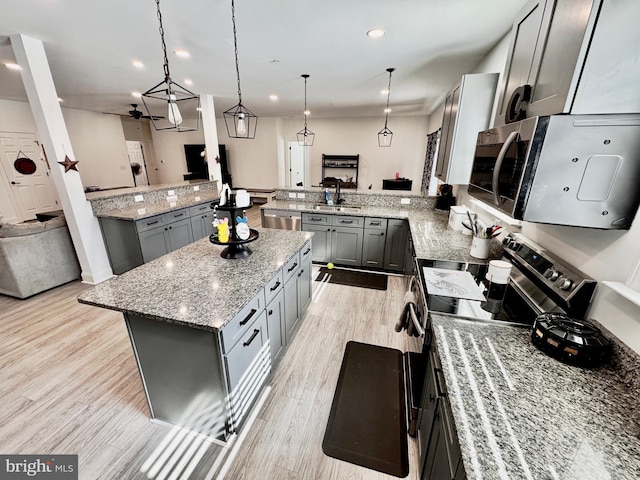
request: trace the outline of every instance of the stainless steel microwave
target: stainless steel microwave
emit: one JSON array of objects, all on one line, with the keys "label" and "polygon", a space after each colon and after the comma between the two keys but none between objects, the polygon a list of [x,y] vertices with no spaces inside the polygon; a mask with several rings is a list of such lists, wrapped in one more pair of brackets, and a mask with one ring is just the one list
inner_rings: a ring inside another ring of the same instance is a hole
[{"label": "stainless steel microwave", "polygon": [[470,195],[483,201],[517,219],[532,222],[605,229],[629,229],[640,202],[640,115],[553,115],[535,117],[480,132],[478,136],[468,191]]}]

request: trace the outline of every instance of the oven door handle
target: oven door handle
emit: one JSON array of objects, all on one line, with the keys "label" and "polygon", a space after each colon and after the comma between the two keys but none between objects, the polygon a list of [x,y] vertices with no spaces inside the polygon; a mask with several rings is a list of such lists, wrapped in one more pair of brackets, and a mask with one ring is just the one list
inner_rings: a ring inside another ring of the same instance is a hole
[{"label": "oven door handle", "polygon": [[508,150],[513,142],[517,140],[518,135],[518,131],[514,131],[509,134],[498,155],[496,161],[493,173],[492,180],[492,190],[493,194],[494,202],[497,206],[501,206],[502,202],[500,198],[499,185],[499,181],[500,171]]},{"label": "oven door handle", "polygon": [[420,324],[415,311],[415,306],[413,303],[409,303],[409,309],[411,320],[413,323],[420,337],[424,337],[425,333],[425,331]]}]

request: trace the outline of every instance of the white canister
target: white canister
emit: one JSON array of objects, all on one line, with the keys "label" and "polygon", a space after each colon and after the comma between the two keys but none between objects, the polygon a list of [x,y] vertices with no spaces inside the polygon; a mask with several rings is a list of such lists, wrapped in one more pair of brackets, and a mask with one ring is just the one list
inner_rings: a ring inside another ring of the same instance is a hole
[{"label": "white canister", "polygon": [[486,277],[491,283],[498,284],[507,284],[509,280],[510,274],[512,267],[512,263],[502,260],[490,260],[488,271]]},{"label": "white canister", "polygon": [[[467,214],[468,209],[464,206],[452,206],[450,210],[448,226],[455,231],[470,235],[473,233],[468,229],[463,226],[462,222],[469,223],[469,218]],[[472,218],[474,218],[476,214],[471,213]]]},{"label": "white canister", "polygon": [[483,238],[474,236],[471,244],[470,255],[475,258],[482,259],[488,258],[492,239],[488,238]]},{"label": "white canister", "polygon": [[251,201],[249,193],[245,190],[237,190],[235,200],[236,198],[236,206],[239,207],[245,207],[249,206]]}]

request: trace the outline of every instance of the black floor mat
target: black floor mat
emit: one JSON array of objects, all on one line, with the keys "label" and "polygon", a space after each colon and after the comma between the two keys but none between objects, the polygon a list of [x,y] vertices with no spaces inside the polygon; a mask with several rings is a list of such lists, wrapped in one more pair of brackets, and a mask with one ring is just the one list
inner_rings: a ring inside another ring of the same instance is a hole
[{"label": "black floor mat", "polygon": [[399,477],[406,477],[409,471],[407,430],[404,393],[403,354],[399,350],[350,341],[346,346],[339,377],[322,446],[324,453],[332,457],[381,472]]},{"label": "black floor mat", "polygon": [[329,269],[321,266],[319,275],[314,279],[317,281],[323,281],[326,275],[328,282],[337,284],[382,290],[387,290],[388,279],[387,275],[339,269]]}]

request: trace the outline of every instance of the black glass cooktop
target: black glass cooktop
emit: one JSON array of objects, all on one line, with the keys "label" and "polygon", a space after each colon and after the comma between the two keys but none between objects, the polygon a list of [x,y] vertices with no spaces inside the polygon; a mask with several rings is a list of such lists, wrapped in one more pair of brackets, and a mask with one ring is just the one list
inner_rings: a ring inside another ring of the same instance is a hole
[{"label": "black glass cooktop", "polygon": [[[506,285],[492,285],[486,280],[487,264],[472,264],[448,261],[418,259],[418,272],[425,296],[426,306],[430,312],[471,319],[503,323],[528,327],[532,325],[537,315],[541,312],[531,303],[513,279]],[[465,281],[452,285],[446,280],[457,276],[451,271],[464,272],[469,272],[460,278]],[[437,270],[442,270],[442,281],[434,282],[433,279],[438,277]],[[473,278],[474,288],[465,282]],[[516,277],[518,271],[514,268]]]}]

